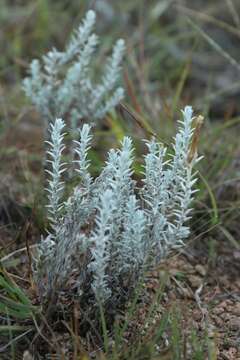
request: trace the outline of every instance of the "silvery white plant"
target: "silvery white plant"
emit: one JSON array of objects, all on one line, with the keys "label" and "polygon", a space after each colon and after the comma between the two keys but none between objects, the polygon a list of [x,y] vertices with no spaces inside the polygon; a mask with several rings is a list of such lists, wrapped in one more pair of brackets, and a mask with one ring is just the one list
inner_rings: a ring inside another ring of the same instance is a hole
[{"label": "silvery white plant", "polygon": [[41,61],[36,59],[31,62],[30,69],[30,76],[23,81],[23,85],[25,93],[31,100],[46,121],[45,130],[47,131],[49,124],[55,121],[55,119],[61,117],[66,119],[73,133],[79,126],[82,121],[94,122],[102,118],[122,100],[124,95],[124,91],[122,87],[117,86],[121,73],[121,66],[125,49],[125,44],[123,39],[119,39],[113,47],[112,55],[106,59],[102,74],[99,78],[94,78],[96,72],[94,71],[95,53],[99,40],[93,31],[96,20],[96,15],[93,10],[89,10],[79,27],[72,36],[64,51],[59,51],[54,48],[42,57]]},{"label": "silvery white plant", "polygon": [[182,112],[183,117],[170,154],[165,147],[154,139],[148,142],[143,171],[144,175],[143,179],[144,185],[142,189],[138,189],[132,177],[133,152],[132,141],[127,136],[123,140],[120,149],[113,149],[109,151],[105,166],[98,178],[93,179],[89,171],[88,153],[91,143],[90,126],[86,123],[79,132],[79,139],[75,143],[76,160],[77,164],[76,171],[80,178],[79,184],[65,202],[62,197],[64,185],[60,178],[66,166],[60,160],[63,148],[63,132],[64,122],[58,118],[51,127],[51,135],[49,155],[52,167],[49,174],[48,199],[49,220],[54,225],[46,239],[42,239],[39,248],[38,256],[35,260],[34,273],[41,298],[48,299],[53,294],[57,297],[64,292],[78,298],[83,309],[94,309],[99,301],[105,306],[110,302],[115,305],[124,302],[129,296],[145,268],[158,263],[171,249],[182,245],[189,233],[187,222],[190,218],[191,206],[195,190],[196,174],[193,169],[199,159],[194,150],[193,143],[194,129],[192,108],[188,106]]}]

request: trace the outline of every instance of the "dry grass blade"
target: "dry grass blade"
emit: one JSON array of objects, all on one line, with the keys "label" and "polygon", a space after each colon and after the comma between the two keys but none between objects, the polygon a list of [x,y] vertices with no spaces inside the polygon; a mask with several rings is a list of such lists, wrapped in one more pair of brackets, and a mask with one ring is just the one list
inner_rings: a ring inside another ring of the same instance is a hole
[{"label": "dry grass blade", "polygon": [[127,104],[121,102],[118,107],[123,116],[124,116],[124,112],[128,114],[137,124],[142,130],[152,137],[159,138],[150,125],[141,115],[129,107],[129,105],[125,105]]},{"label": "dry grass blade", "polygon": [[198,26],[189,18],[188,17],[188,21],[191,25],[213,48],[220,54],[233,66],[239,71],[240,71],[240,64],[228,53],[214,40],[203,30]]},{"label": "dry grass blade", "polygon": [[0,353],[2,353],[6,352],[6,351],[12,344],[17,342],[18,341],[22,338],[23,338],[33,331],[33,329],[30,329],[25,332],[14,338],[5,345],[1,347],[0,348]]},{"label": "dry grass blade", "polygon": [[191,163],[194,157],[197,157],[197,151],[200,138],[200,134],[201,130],[204,120],[203,116],[199,115],[196,120],[196,124],[193,136],[192,142],[188,155],[188,162]]},{"label": "dry grass blade", "polygon": [[240,18],[238,14],[238,12],[235,6],[233,1],[231,0],[225,0],[226,2],[233,19],[235,23],[235,24],[239,29],[240,31]]},{"label": "dry grass blade", "polygon": [[183,13],[209,23],[211,23],[236,36],[239,38],[240,38],[240,30],[232,26],[225,22],[215,18],[214,17],[207,14],[202,13],[181,5],[177,5],[177,8]]}]

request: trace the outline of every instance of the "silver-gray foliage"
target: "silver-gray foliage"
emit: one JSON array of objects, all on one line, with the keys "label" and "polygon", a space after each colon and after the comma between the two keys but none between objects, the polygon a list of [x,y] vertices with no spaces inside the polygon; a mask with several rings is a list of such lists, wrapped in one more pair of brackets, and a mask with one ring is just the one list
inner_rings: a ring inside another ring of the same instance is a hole
[{"label": "silver-gray foliage", "polygon": [[125,49],[125,44],[123,39],[119,39],[113,48],[112,54],[108,59],[99,80],[93,78],[95,74],[93,64],[94,54],[99,41],[97,35],[92,32],[96,21],[95,11],[89,10],[79,27],[72,36],[64,51],[59,51],[54,48],[42,57],[41,61],[36,59],[31,62],[30,69],[30,76],[24,80],[23,85],[26,94],[31,100],[46,121],[46,127],[57,118],[65,118],[73,131],[79,126],[82,120],[94,122],[99,119],[103,118],[107,112],[116,106],[123,98],[124,92],[122,87],[117,86],[121,73],[121,66]]},{"label": "silver-gray foliage", "polygon": [[89,173],[89,161],[87,157],[92,138],[89,125],[85,124],[79,132],[79,140],[75,142],[76,162],[76,171],[80,178],[80,182],[66,202],[61,199],[62,183],[60,178],[66,166],[61,163],[60,159],[63,148],[63,121],[58,118],[51,127],[51,137],[49,154],[52,167],[48,189],[49,197],[49,220],[54,223],[54,228],[46,239],[42,239],[39,249],[39,255],[35,262],[35,276],[42,298],[46,297],[53,293],[72,292],[82,301],[94,306],[100,301],[103,305],[112,299],[115,303],[121,301],[135,285],[145,266],[157,264],[171,249],[182,245],[184,240],[189,234],[189,228],[186,223],[190,218],[191,204],[195,190],[193,189],[197,178],[193,168],[199,160],[198,156],[189,156],[192,146],[192,142],[194,130],[192,108],[188,106],[182,112],[183,117],[170,155],[165,147],[154,139],[148,142],[143,171],[144,175],[143,179],[144,185],[140,191],[136,186],[136,182],[132,179],[133,149],[131,139],[125,136],[120,149],[110,150],[102,173],[95,180]]}]

